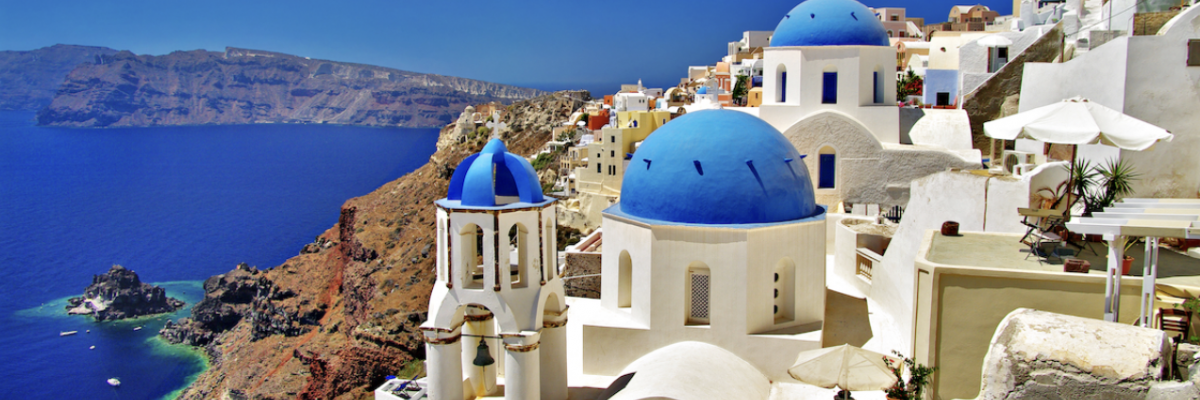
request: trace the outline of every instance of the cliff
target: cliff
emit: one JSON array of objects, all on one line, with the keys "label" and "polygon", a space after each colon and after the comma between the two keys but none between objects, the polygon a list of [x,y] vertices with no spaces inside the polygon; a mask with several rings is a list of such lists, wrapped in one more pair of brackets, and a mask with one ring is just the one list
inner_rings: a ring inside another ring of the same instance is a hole
[{"label": "cliff", "polygon": [[110,320],[117,320],[141,316],[172,312],[184,306],[184,302],[176,299],[167,297],[163,288],[141,282],[136,273],[119,265],[114,265],[107,273],[93,276],[92,283],[86,288],[83,296],[68,299],[69,304],[66,308],[70,315],[92,315],[97,321]]},{"label": "cliff", "polygon": [[84,63],[94,63],[99,61],[99,56],[116,54],[117,50],[103,47],[68,45],[59,44],[30,51],[0,51],[0,110],[38,110],[50,104],[64,79],[77,65]]},{"label": "cliff", "polygon": [[[180,399],[230,398],[303,399],[364,398],[389,375],[405,375],[418,368],[425,351],[417,327],[424,321],[435,274],[436,242],[434,238],[436,223],[434,201],[445,196],[452,171],[463,158],[482,149],[490,135],[456,123],[443,128],[436,152],[424,166],[361,197],[350,199],[343,205],[338,223],[300,250],[300,254],[278,266],[261,271],[244,265],[205,281],[205,299],[193,307],[193,316],[161,331],[168,340],[205,346],[212,366],[181,394]],[[514,154],[532,155],[551,139],[551,131],[589,98],[586,92],[562,92],[516,103],[503,109],[501,120],[511,128],[499,133]]]},{"label": "cliff", "polygon": [[264,51],[229,48],[224,52],[181,51],[162,56],[136,55],[127,51],[99,56],[99,62],[82,64],[68,74],[53,101],[38,113],[38,124],[43,125],[86,127],[267,123],[321,123],[413,127],[439,127],[448,124],[468,105],[498,101],[504,103],[530,98],[543,93],[535,90],[454,77],[410,72],[374,66],[314,59]]}]

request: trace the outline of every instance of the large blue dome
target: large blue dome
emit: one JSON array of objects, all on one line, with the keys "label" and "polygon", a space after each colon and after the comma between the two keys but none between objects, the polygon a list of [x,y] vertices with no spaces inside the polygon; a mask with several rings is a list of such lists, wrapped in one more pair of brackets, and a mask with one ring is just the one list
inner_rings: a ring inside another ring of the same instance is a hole
[{"label": "large blue dome", "polygon": [[807,168],[791,143],[773,127],[757,117],[733,110],[706,110],[686,114],[664,125],[646,139],[633,156],[624,176],[619,211],[629,216],[673,223],[706,224],[757,224],[798,220],[819,214],[821,210],[815,203],[813,188]]},{"label": "large blue dome", "polygon": [[506,147],[500,139],[490,139],[481,152],[467,157],[459,164],[451,178],[446,200],[451,201],[446,205],[473,207],[493,207],[517,203],[540,203],[544,201],[540,183],[535,171],[529,162],[522,157],[508,152]]},{"label": "large blue dome", "polygon": [[792,46],[886,46],[890,45],[887,32],[883,25],[867,7],[854,0],[807,0],[798,5],[785,15],[775,30],[770,43],[771,47]]}]

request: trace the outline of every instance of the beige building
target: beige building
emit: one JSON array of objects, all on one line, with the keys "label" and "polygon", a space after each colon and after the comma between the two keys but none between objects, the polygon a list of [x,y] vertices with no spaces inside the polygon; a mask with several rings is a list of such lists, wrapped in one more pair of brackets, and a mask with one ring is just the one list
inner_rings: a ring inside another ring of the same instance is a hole
[{"label": "beige building", "polygon": [[587,165],[575,169],[576,185],[578,191],[596,195],[611,196],[619,195],[622,181],[627,163],[626,155],[635,152],[635,144],[644,140],[656,129],[672,119],[668,111],[617,111],[617,127],[604,128],[597,133],[595,140],[586,147],[586,155],[581,155],[580,160],[586,160]]}]

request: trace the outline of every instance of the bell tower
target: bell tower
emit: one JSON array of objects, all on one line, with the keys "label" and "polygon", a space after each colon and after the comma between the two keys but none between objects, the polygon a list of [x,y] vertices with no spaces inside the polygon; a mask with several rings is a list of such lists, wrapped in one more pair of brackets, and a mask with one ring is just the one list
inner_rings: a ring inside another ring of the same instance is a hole
[{"label": "bell tower", "polygon": [[[496,392],[498,376],[504,377],[505,399],[563,399],[567,398],[566,311],[565,294],[557,263],[555,199],[544,197],[535,170],[524,158],[508,152],[501,139],[492,138],[480,153],[469,156],[460,163],[452,176],[446,198],[437,201],[437,281],[430,300],[429,318],[421,327],[427,350],[427,368],[432,399],[453,399],[481,397]],[[469,380],[469,389],[464,389],[463,379]]]}]

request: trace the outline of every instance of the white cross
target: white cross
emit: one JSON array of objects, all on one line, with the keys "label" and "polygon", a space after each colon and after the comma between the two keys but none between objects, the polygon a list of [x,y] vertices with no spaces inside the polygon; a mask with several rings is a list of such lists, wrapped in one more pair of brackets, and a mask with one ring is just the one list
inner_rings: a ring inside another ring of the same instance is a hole
[{"label": "white cross", "polygon": [[500,113],[496,110],[493,115],[492,121],[486,124],[487,127],[492,130],[492,137],[499,138],[499,131],[507,127],[506,123],[500,121]]}]

